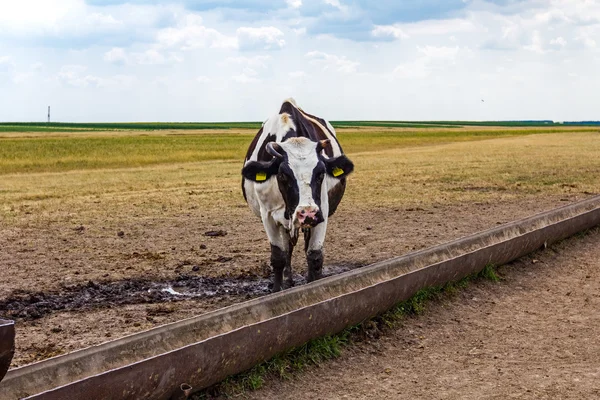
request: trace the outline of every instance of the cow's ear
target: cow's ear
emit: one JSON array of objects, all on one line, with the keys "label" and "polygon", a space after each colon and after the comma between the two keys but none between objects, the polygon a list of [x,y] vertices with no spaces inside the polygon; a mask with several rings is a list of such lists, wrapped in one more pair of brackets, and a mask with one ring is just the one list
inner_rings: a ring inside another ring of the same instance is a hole
[{"label": "cow's ear", "polygon": [[352,162],[344,155],[338,157],[324,160],[328,174],[334,177],[341,178],[346,176],[350,174],[354,170],[354,166]]},{"label": "cow's ear", "polygon": [[271,162],[259,162],[253,161],[249,162],[243,167],[242,171],[242,175],[247,179],[260,183],[267,181],[270,177],[277,174],[279,167],[280,162],[278,158],[274,158]]}]

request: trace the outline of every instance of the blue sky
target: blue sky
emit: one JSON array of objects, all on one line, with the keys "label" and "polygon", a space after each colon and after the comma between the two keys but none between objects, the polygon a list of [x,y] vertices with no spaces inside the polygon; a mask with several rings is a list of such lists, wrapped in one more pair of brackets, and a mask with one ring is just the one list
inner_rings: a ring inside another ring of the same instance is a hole
[{"label": "blue sky", "polygon": [[0,121],[44,121],[47,106],[51,104],[55,121],[222,121],[263,120],[277,111],[281,100],[293,96],[304,109],[329,119],[474,120],[539,119],[569,120],[600,119],[600,2],[589,0],[379,0],[184,0],[180,1],[114,0],[23,0],[4,3],[0,23]]}]

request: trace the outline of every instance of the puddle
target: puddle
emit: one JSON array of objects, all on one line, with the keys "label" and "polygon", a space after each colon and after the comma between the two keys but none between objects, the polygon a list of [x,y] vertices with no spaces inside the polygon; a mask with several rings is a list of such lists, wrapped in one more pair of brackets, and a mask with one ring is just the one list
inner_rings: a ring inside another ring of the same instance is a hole
[{"label": "puddle", "polygon": [[[86,284],[71,285],[52,292],[31,292],[19,290],[15,291],[5,299],[0,300],[0,309],[5,317],[14,319],[31,320],[41,318],[52,313],[62,311],[80,311],[136,304],[164,303],[194,299],[227,298],[238,298],[242,301],[271,293],[271,279],[255,276],[225,277],[219,278],[183,275],[173,280],[153,281],[136,279],[108,282],[96,282],[90,281]],[[325,266],[324,276],[335,275],[359,267],[361,265]],[[296,286],[306,284],[304,276],[296,274],[293,279]]]}]

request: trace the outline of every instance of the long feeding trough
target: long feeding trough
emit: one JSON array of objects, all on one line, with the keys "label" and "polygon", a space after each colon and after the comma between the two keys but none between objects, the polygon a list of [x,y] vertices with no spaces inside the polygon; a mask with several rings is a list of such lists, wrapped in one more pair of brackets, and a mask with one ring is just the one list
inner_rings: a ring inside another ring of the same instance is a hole
[{"label": "long feeding trough", "polygon": [[326,278],[313,283],[246,302],[75,352],[11,370],[0,384],[0,399],[30,398],[35,399],[123,399],[142,398],[155,399],[184,398],[191,392],[210,386],[230,375],[243,371],[280,352],[317,337],[338,332],[377,314],[410,297],[422,288],[458,280],[480,271],[488,264],[501,265],[557,241],[600,224],[600,195],[592,198],[441,245]]}]

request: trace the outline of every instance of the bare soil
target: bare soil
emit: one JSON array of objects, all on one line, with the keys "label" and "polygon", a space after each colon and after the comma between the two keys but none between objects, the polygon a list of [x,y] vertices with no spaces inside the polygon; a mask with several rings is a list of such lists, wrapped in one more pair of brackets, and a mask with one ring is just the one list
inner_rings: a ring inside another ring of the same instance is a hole
[{"label": "bare soil", "polygon": [[600,399],[600,229],[595,229],[584,237],[575,237],[499,268],[501,282],[480,281],[446,300],[429,304],[424,314],[408,318],[398,327],[376,340],[364,342],[346,349],[341,357],[299,374],[289,381],[271,380],[260,390],[246,395],[250,399],[476,399]]},{"label": "bare soil", "polygon": [[[76,216],[58,215],[40,220],[26,215],[18,224],[0,228],[0,315],[15,319],[17,330],[17,350],[13,363],[14,367],[99,343],[166,323],[200,314],[269,292],[269,245],[259,220],[252,215],[245,205],[229,208],[225,214],[221,209],[175,208],[162,209],[160,215],[139,213],[133,204],[88,219],[83,211]],[[333,274],[451,240],[590,196],[586,194],[565,193],[559,196],[512,198],[458,205],[433,205],[424,207],[351,209],[343,203],[330,222],[326,244],[326,273]],[[300,243],[293,258],[297,284],[302,284],[306,268]]]}]

